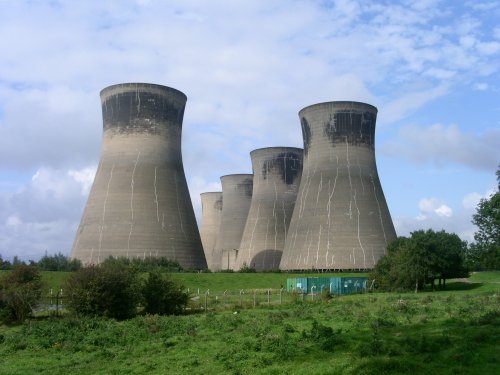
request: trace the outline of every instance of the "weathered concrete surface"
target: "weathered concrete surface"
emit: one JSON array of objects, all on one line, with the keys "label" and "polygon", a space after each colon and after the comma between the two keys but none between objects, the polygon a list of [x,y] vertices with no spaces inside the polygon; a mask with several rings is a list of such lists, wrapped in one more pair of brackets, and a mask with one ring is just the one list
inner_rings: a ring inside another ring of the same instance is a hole
[{"label": "weathered concrete surface", "polygon": [[377,172],[374,149],[375,129],[377,109],[371,105],[355,102],[329,102],[309,106],[299,112],[304,141],[304,166],[296,204],[293,213],[280,266],[281,270],[324,269],[371,269],[386,251],[387,244],[397,238]]},{"label": "weathered concrete surface", "polygon": [[108,87],[101,91],[101,98],[103,118],[103,136],[100,162],[70,256],[86,263],[99,263],[109,256],[139,257],[162,256],[179,262],[186,269],[203,269],[207,267],[184,173],[181,151],[181,135],[186,96],[180,91],[160,85],[137,83],[127,83]]},{"label": "weathered concrete surface", "polygon": [[253,187],[253,174],[234,174],[221,177],[222,190],[223,196],[223,203],[220,228],[215,247],[214,254],[214,261],[213,266],[214,270],[229,269],[235,269],[238,251],[251,203]]},{"label": "weathered concrete surface", "polygon": [[209,270],[213,270],[214,256],[214,250],[220,227],[223,203],[222,192],[206,192],[200,194],[202,206],[202,222],[200,232],[202,243]]},{"label": "weathered concrete surface", "polygon": [[255,150],[250,153],[253,167],[253,194],[249,212],[239,249],[238,258],[236,264],[236,269],[240,269],[244,265],[252,267],[259,271],[278,269],[285,243],[286,236],[296,199],[302,171],[303,149],[288,147],[270,147]]}]

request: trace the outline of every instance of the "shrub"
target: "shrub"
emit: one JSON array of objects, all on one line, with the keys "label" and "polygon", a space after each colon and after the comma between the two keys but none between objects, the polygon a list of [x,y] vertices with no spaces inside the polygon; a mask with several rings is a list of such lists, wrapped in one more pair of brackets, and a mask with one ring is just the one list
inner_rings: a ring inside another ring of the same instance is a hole
[{"label": "shrub", "polygon": [[188,303],[189,297],[188,293],[184,292],[182,286],[169,278],[164,276],[159,270],[150,272],[148,277],[142,289],[142,293],[144,302],[144,312],[151,314],[166,314],[168,315],[181,313]]},{"label": "shrub", "polygon": [[76,259],[71,259],[59,252],[60,253],[50,256],[46,254],[38,261],[38,266],[40,270],[47,271],[69,271],[67,272],[75,271],[81,268],[82,265],[80,260]]},{"label": "shrub", "polygon": [[89,316],[103,316],[118,319],[126,319],[137,315],[137,306],[141,300],[140,285],[140,281],[137,272],[121,263],[117,262],[104,263],[100,266],[91,266],[83,268],[78,271],[69,278],[66,284],[66,288],[68,301],[67,304],[69,309],[78,314]]},{"label": "shrub", "polygon": [[110,256],[104,260],[103,264],[115,263],[119,263],[125,266],[129,266],[138,272],[148,272],[160,269],[161,271],[168,272],[179,272],[183,271],[183,269],[178,262],[164,257],[150,257],[140,258],[136,257],[131,259],[124,257],[116,257]]},{"label": "shrub", "polygon": [[256,273],[256,269],[253,267],[247,265],[246,262],[244,262],[241,267],[239,271],[237,272],[244,273]]},{"label": "shrub", "polygon": [[27,318],[38,304],[41,297],[42,285],[41,276],[37,268],[33,266],[28,266],[23,264],[19,264],[14,267],[12,272],[4,277],[0,282],[0,318],[6,322],[21,322]]}]

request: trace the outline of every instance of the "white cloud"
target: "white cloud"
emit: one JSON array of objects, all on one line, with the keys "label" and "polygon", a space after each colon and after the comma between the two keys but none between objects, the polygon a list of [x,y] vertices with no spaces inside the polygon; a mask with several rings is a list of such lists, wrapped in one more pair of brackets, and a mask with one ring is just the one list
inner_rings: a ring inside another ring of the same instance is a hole
[{"label": "white cloud", "polygon": [[[0,254],[5,257],[19,256],[24,260],[39,258],[46,251],[68,253],[86,201],[86,195],[82,195],[82,191],[88,183],[88,179],[82,178],[91,174],[91,168],[85,168],[80,171],[70,171],[62,169],[54,169],[42,167],[33,174],[32,179],[22,184],[13,192],[0,192]],[[83,177],[75,179],[75,176]]]},{"label": "white cloud", "polygon": [[453,216],[453,210],[448,206],[438,199],[436,198],[424,198],[420,200],[418,205],[421,212],[418,216],[419,220],[424,220],[430,216],[435,215],[442,218],[449,218]]},{"label": "white cloud", "polygon": [[474,87],[474,90],[480,91],[484,91],[488,90],[489,86],[488,83],[482,82],[478,83],[475,83],[473,87]]},{"label": "white cloud", "polygon": [[406,157],[419,163],[430,162],[438,166],[450,162],[464,165],[473,168],[478,168],[492,171],[497,167],[500,147],[500,129],[488,129],[482,134],[466,134],[456,125],[449,125],[436,124],[426,127],[412,125],[401,126],[399,133],[399,138],[395,141],[388,142],[380,147],[383,153],[391,156]]},{"label": "white cloud", "polygon": [[494,1],[490,2],[474,1],[469,2],[469,1],[465,3],[465,4],[475,10],[482,11],[490,11],[499,8],[499,6],[498,2]]},{"label": "white cloud", "polygon": [[[302,146],[302,138],[297,113],[303,107],[318,102],[333,100],[365,101],[379,106],[379,123],[394,123],[434,102],[466,86],[482,90],[498,86],[495,81],[498,70],[498,41],[489,40],[491,32],[476,13],[447,1],[366,2],[347,0],[329,2],[293,1],[204,2],[177,0],[162,2],[146,0],[125,0],[120,2],[10,2],[3,4],[0,16],[0,34],[14,37],[0,38],[0,177],[0,245],[0,251],[68,250],[85,201],[98,160],[102,126],[99,91],[110,84],[134,81],[154,82],[178,88],[189,96],[183,127],[183,157],[194,204],[199,218],[199,192],[217,187],[220,174],[249,172],[251,168],[248,153],[254,148],[279,145]],[[387,144],[388,151],[420,162],[457,163],[488,170],[496,167],[500,138],[497,130],[467,132],[444,126],[423,128],[403,127],[396,145]],[[450,212],[443,208],[433,216],[445,219]],[[478,11],[490,8],[489,2],[475,7]],[[38,171],[32,182],[27,177]],[[493,32],[498,39],[500,34],[498,27]]]},{"label": "white cloud", "polygon": [[393,99],[382,107],[383,112],[381,116],[382,121],[389,122],[394,122],[406,116],[410,112],[414,111],[425,104],[446,94],[449,89],[448,85],[445,84],[426,90],[407,93]]},{"label": "white cloud", "polygon": [[8,217],[6,221],[6,225],[9,227],[17,227],[22,224],[22,223],[19,217],[15,216],[16,215],[12,215]]},{"label": "white cloud", "polygon": [[474,192],[467,194],[463,199],[463,207],[467,210],[472,210],[476,208],[478,203],[483,197],[479,194],[475,192]]},{"label": "white cloud", "polygon": [[75,181],[81,184],[81,195],[87,196],[89,193],[96,174],[97,167],[93,166],[91,167],[87,167],[80,170],[74,170],[72,169],[68,171],[68,176],[72,177]]}]

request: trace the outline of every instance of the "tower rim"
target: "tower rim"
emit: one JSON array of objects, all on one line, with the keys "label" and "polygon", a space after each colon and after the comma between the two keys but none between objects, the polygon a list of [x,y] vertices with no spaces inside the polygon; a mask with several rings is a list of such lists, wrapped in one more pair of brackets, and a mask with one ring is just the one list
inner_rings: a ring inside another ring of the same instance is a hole
[{"label": "tower rim", "polygon": [[151,83],[139,82],[130,82],[128,83],[124,83],[114,84],[106,87],[100,91],[101,100],[104,100],[113,95],[117,93],[117,91],[124,92],[128,92],[137,90],[141,88],[150,90],[155,89],[159,92],[167,92],[174,93],[182,97],[187,102],[187,95],[179,90],[169,86]]},{"label": "tower rim", "polygon": [[364,102],[354,101],[328,101],[326,102],[322,102],[310,105],[303,108],[298,112],[298,113],[300,117],[303,112],[308,111],[316,107],[337,106],[350,105],[354,105],[362,107],[366,107],[366,108],[378,113],[378,108],[373,105]]},{"label": "tower rim", "polygon": [[234,177],[241,176],[245,176],[250,177],[248,176],[253,176],[253,174],[251,173],[242,173],[240,174],[228,174],[220,176],[220,179],[227,177]]},{"label": "tower rim", "polygon": [[221,194],[222,194],[222,191],[212,191],[208,192],[204,192],[200,193],[200,196],[205,195]]},{"label": "tower rim", "polygon": [[268,147],[264,147],[255,149],[251,151],[250,152],[251,157],[254,153],[257,153],[266,150],[284,150],[284,149],[292,151],[292,150],[299,151],[303,151],[303,148],[298,147],[284,146],[272,146]]}]

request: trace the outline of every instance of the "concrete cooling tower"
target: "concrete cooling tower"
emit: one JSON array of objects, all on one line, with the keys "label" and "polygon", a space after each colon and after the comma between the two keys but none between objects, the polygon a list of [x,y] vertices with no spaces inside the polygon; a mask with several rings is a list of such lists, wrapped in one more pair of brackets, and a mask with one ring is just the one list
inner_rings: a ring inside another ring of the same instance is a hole
[{"label": "concrete cooling tower", "polygon": [[108,87],[101,91],[101,98],[103,118],[103,136],[100,162],[70,256],[79,259],[84,263],[100,263],[108,256],[123,257],[165,257],[179,262],[182,267],[189,269],[203,269],[207,267],[184,173],[181,152],[181,136],[183,115],[187,98],[182,92],[165,86],[139,83],[126,83]]},{"label": "concrete cooling tower", "polygon": [[207,260],[208,268],[212,270],[213,268],[213,253],[220,227],[221,218],[223,203],[222,196],[222,192],[206,192],[201,194],[202,212],[202,221],[200,233],[206,260]]},{"label": "concrete cooling tower", "polygon": [[220,228],[214,251],[214,270],[235,269],[240,244],[251,203],[253,187],[253,174],[235,174],[221,177],[223,199],[223,203]]},{"label": "concrete cooling tower", "polygon": [[271,147],[254,150],[250,153],[253,167],[253,194],[250,208],[238,254],[236,269],[240,269],[244,265],[254,268],[258,271],[271,270],[278,270],[285,243],[286,236],[295,203],[302,170],[303,150],[298,148],[284,147]]},{"label": "concrete cooling tower", "polygon": [[296,204],[293,213],[280,266],[284,270],[325,269],[371,269],[386,252],[387,244],[396,238],[396,234],[378,176],[374,151],[375,129],[377,109],[371,105],[355,102],[340,101],[317,104],[304,108],[299,112],[304,142],[304,166]]}]

